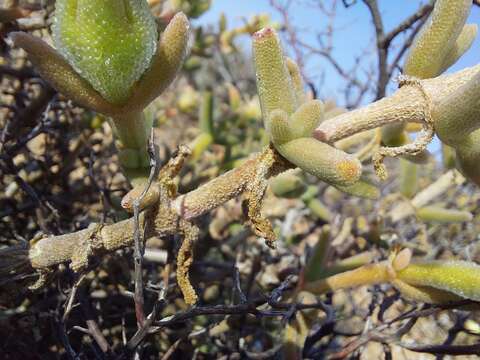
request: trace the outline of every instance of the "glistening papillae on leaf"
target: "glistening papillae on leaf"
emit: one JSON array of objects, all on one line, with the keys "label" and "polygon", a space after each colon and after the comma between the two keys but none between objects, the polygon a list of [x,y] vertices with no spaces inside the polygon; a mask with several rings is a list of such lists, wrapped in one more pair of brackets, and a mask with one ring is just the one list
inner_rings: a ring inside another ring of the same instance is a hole
[{"label": "glistening papillae on leaf", "polygon": [[81,77],[61,55],[41,39],[20,31],[9,34],[14,46],[21,48],[27,52],[29,59],[43,78],[53,87],[58,91],[67,97],[86,107],[105,114],[115,113],[117,111],[115,106],[103,98],[101,94],[96,91],[88,81]]},{"label": "glistening papillae on leaf", "polygon": [[302,103],[297,109],[291,116],[290,124],[292,136],[295,138],[304,137],[311,137],[314,130],[323,119],[324,113],[324,107],[323,103],[319,100],[309,100],[309,101]]},{"label": "glistening papillae on leaf", "polygon": [[56,89],[71,99],[86,107],[111,117],[110,122],[116,136],[120,162],[130,181],[141,182],[148,176],[149,156],[147,152],[147,140],[151,132],[152,119],[143,113],[144,109],[168,87],[178,73],[186,54],[189,31],[189,20],[181,13],[174,16],[158,40],[157,27],[146,1],[109,0],[105,4],[87,0],[79,2],[65,0],[57,2],[54,36],[59,53],[41,40],[25,33],[12,33],[13,44],[26,50],[30,59],[45,79]]},{"label": "glistening papillae on leaf", "polygon": [[113,103],[123,104],[130,95],[132,86],[150,66],[152,58],[156,51],[158,35],[157,27],[146,0],[104,0],[100,2],[93,0],[56,0],[55,19],[53,29],[54,41],[58,50],[80,75],[86,79],[104,98]]},{"label": "glistening papillae on leaf", "polygon": [[295,90],[297,103],[298,105],[302,105],[306,100],[307,102],[307,97],[304,90],[304,84],[302,76],[299,67],[294,60],[290,58],[286,58],[286,62],[287,68]]},{"label": "glistening papillae on leaf", "polygon": [[360,178],[361,174],[361,163],[357,158],[327,144],[318,141],[312,138],[298,138],[277,146],[277,150],[290,161],[305,171],[330,184],[337,184],[341,186],[347,186],[355,184]]},{"label": "glistening papillae on leaf", "polygon": [[59,52],[52,48],[40,39],[25,33],[14,33],[10,34],[13,44],[25,50],[33,64],[43,77],[58,91],[79,104],[93,110],[112,117],[143,111],[146,106],[163,92],[173,80],[178,72],[186,55],[189,32],[189,23],[184,14],[180,13],[174,16],[160,37],[154,54],[149,65],[141,75],[139,79],[126,90],[117,90],[127,92],[131,95],[123,104],[114,104],[93,88],[91,83],[75,70]]}]

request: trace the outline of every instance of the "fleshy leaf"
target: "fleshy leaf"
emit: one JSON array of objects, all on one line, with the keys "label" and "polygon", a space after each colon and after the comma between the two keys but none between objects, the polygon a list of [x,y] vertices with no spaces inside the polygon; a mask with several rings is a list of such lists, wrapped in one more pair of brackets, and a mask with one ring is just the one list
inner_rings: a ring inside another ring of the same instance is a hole
[{"label": "fleshy leaf", "polygon": [[339,260],[333,264],[329,266],[321,274],[319,273],[317,278],[311,279],[314,281],[332,276],[341,273],[353,270],[360,267],[370,263],[374,260],[375,257],[374,252],[363,252],[344,259]]},{"label": "fleshy leaf", "polygon": [[382,136],[382,141],[385,146],[394,147],[405,145],[408,141],[408,135],[404,132],[405,124],[400,123],[398,124],[394,124],[385,126],[381,128]]},{"label": "fleshy leaf", "polygon": [[352,185],[344,186],[337,184],[330,184],[344,193],[355,196],[368,199],[375,200],[380,197],[380,191],[378,187],[373,183],[365,177],[361,177],[359,181],[358,181]]},{"label": "fleshy leaf", "polygon": [[417,165],[410,162],[404,159],[400,159],[400,177],[399,181],[400,193],[407,198],[412,198],[416,194],[418,185],[418,169]]},{"label": "fleshy leaf", "polygon": [[440,290],[432,287],[424,286],[413,286],[406,283],[400,280],[396,279],[391,282],[400,292],[403,297],[413,301],[426,303],[433,304],[442,304],[462,300],[462,298],[458,296],[447,291]]},{"label": "fleshy leaf", "polygon": [[56,0],[55,19],[53,29],[54,42],[58,50],[80,75],[86,79],[104,98],[111,102],[119,104],[124,102],[130,96],[132,86],[149,67],[156,48],[158,35],[156,23],[146,0]]},{"label": "fleshy leaf", "polygon": [[398,279],[410,285],[419,286],[426,286],[450,292],[463,298],[480,301],[480,265],[471,262],[461,261],[432,261],[430,262],[420,262],[411,264],[403,270],[397,272]]},{"label": "fleshy leaf", "polygon": [[312,100],[300,105],[300,106],[291,117],[291,125],[292,131],[295,137],[311,137],[313,131],[323,119],[324,108],[323,103],[319,100]]},{"label": "fleshy leaf", "polygon": [[442,67],[439,73],[442,73],[455,63],[463,54],[469,50],[478,33],[478,28],[477,24],[468,24],[464,26],[462,31],[456,40],[456,42],[445,56]]},{"label": "fleshy leaf", "polygon": [[269,133],[272,141],[275,145],[280,145],[290,141],[295,138],[288,115],[285,111],[281,110],[275,110],[270,113],[268,120],[266,124],[268,133]]},{"label": "fleshy leaf", "polygon": [[420,208],[416,212],[416,216],[423,221],[430,222],[446,223],[459,222],[468,222],[472,220],[473,216],[470,212],[466,211],[459,210],[453,209],[447,209],[437,206],[428,206]]},{"label": "fleshy leaf", "polygon": [[104,114],[111,114],[117,112],[118,108],[104,99],[93,87],[74,70],[59,53],[42,40],[29,34],[21,32],[15,32],[10,34],[10,38],[15,46],[21,48],[27,52],[29,60],[33,63],[34,67],[47,82],[58,91],[64,95],[82,106]]},{"label": "fleshy leaf", "polygon": [[349,288],[366,285],[373,285],[388,282],[391,277],[391,275],[384,263],[380,263],[378,264],[368,264],[355,269],[334,275],[327,278],[305,283],[302,289],[317,294],[321,294],[329,291],[333,291],[345,288]]},{"label": "fleshy leaf", "polygon": [[272,191],[277,197],[288,198],[297,198],[301,196],[305,191],[307,187],[300,177],[290,173],[284,173],[286,174],[281,174],[276,177],[270,182],[270,186]]},{"label": "fleshy leaf", "polygon": [[330,184],[345,186],[353,185],[360,177],[362,170],[360,161],[353,156],[311,137],[314,129],[323,118],[324,106],[319,100],[308,101],[300,105],[297,96],[301,86],[301,77],[298,69],[292,66],[291,61],[289,70],[277,33],[272,29],[266,28],[254,34],[253,45],[257,85],[265,127],[275,147],[282,156],[303,170]]},{"label": "fleshy leaf", "polygon": [[266,28],[254,34],[253,39],[253,55],[255,64],[257,87],[264,119],[265,121],[273,110],[283,110],[289,115],[293,114],[298,105],[296,99],[293,83],[289,73],[278,36],[274,30],[270,28]]},{"label": "fleshy leaf", "polygon": [[172,82],[180,69],[186,55],[189,35],[189,22],[186,16],[182,13],[178,13],[172,19],[162,34],[157,47],[157,51],[152,60],[150,67],[142,76],[138,82],[134,85],[133,94],[125,106],[126,110],[135,109],[141,110],[161,94]]},{"label": "fleshy leaf", "polygon": [[478,95],[480,92],[480,74],[476,74],[474,77],[464,84],[454,92],[444,97],[440,103],[435,107],[432,115],[435,120],[434,125],[437,134],[442,142],[455,148],[459,146],[467,145],[467,139],[473,131],[480,128],[480,98]]},{"label": "fleshy leaf", "polygon": [[291,58],[286,58],[286,63],[295,91],[297,103],[299,105],[303,104],[307,99],[304,89],[304,85],[302,76],[299,68],[297,64]]},{"label": "fleshy leaf", "polygon": [[331,146],[311,138],[299,138],[277,146],[277,151],[291,162],[305,171],[330,184],[337,184],[343,186],[347,186],[352,185],[359,180],[362,170],[361,163],[357,158]]},{"label": "fleshy leaf", "polygon": [[396,253],[392,253],[389,260],[374,264],[365,265],[355,269],[314,281],[308,281],[302,284],[301,288],[316,294],[347,288],[384,283],[391,283],[407,298],[417,301],[431,303],[445,303],[456,300],[467,299],[480,301],[480,265],[471,262],[461,261],[433,261],[411,262],[411,252],[408,248]]},{"label": "fleshy leaf", "polygon": [[412,76],[423,79],[436,77],[441,74],[446,55],[453,47],[463,28],[470,11],[472,4],[472,0],[437,0],[433,11],[427,22],[422,28],[408,54],[406,60],[404,71],[406,75]]}]

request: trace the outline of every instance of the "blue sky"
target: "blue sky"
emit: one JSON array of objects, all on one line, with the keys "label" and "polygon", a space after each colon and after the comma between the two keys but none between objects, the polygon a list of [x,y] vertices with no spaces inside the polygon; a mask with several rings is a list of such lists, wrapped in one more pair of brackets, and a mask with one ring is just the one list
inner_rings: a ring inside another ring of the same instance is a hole
[{"label": "blue sky", "polygon": [[[359,0],[357,4],[347,9],[339,5],[336,25],[338,29],[335,34],[334,48],[334,54],[347,68],[352,65],[355,57],[365,49],[372,49],[371,61],[365,63],[375,64],[374,41],[374,35],[369,14],[364,4]],[[216,24],[221,13],[225,13],[229,21],[229,27],[237,26],[242,23],[242,18],[248,18],[254,14],[269,13],[275,21],[281,21],[279,14],[269,6],[269,0],[213,0],[212,8],[200,19],[201,23],[211,23]],[[386,31],[390,30],[420,7],[426,1],[414,0],[379,0],[380,7],[383,17]],[[322,28],[326,21],[320,14],[304,6],[295,6],[289,15],[295,24],[301,24],[302,32],[302,39],[315,44],[314,31]],[[322,74],[324,80],[320,89],[321,97],[331,97],[337,94],[342,84],[341,79],[323,60],[316,58],[306,64],[306,72],[317,75]],[[480,39],[477,39],[471,49],[448,71],[453,71],[477,64],[480,59]],[[473,6],[468,23],[478,23],[480,19],[480,7]],[[241,43],[248,50],[250,45],[248,36]],[[305,3],[305,0],[299,0],[298,3]]]}]

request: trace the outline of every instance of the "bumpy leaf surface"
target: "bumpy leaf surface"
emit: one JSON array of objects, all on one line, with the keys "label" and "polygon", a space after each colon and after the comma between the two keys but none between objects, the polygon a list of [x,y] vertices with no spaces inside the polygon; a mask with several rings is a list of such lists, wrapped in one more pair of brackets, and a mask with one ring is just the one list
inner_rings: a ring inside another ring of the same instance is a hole
[{"label": "bumpy leaf surface", "polygon": [[81,76],[85,78],[90,84],[108,100],[114,103],[122,103],[128,98],[133,85],[149,67],[152,58],[155,53],[158,35],[155,21],[150,11],[146,0],[57,0],[56,5],[53,33],[56,47]]}]

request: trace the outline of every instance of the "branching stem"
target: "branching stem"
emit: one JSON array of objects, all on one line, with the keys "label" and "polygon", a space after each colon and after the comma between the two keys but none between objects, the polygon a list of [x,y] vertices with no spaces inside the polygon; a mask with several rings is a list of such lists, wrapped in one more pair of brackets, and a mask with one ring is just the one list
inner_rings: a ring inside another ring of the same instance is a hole
[{"label": "branching stem", "polygon": [[[240,166],[212,180],[192,191],[171,199],[160,199],[159,209],[155,214],[153,232],[160,236],[173,233],[183,233],[178,228],[178,224],[187,222],[221,205],[227,201],[240,195],[248,189],[248,185],[257,178],[259,172],[266,164],[270,164],[265,178],[273,177],[293,166],[272,148],[268,148],[261,153],[256,154]],[[109,225],[93,225],[87,229],[69,234],[44,238],[31,245],[27,261],[34,269],[45,270],[61,263],[70,262],[74,270],[82,269],[89,265],[88,259],[93,255],[108,253],[133,244],[134,218]],[[324,122],[316,129],[315,134],[321,140],[332,143],[364,131],[388,124],[404,122],[413,122],[424,123],[426,119],[426,109],[425,98],[416,86],[403,86],[393,95],[373,103],[364,108],[340,115]],[[450,94],[471,79],[480,69],[480,65],[456,73],[429,80],[421,80],[424,91],[429,95],[434,116],[436,107]],[[143,212],[139,216],[140,229],[144,227],[145,216]]]}]

